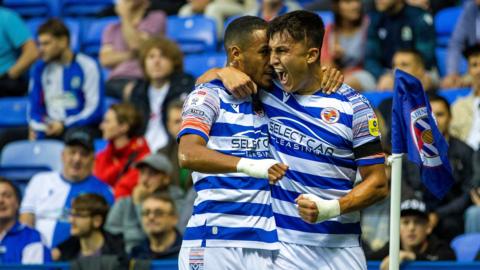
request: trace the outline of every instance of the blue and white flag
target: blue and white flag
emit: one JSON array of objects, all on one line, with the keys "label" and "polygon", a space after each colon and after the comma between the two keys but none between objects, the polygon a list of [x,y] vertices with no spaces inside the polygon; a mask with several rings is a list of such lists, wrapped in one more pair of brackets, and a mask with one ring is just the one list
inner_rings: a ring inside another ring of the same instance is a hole
[{"label": "blue and white flag", "polygon": [[413,76],[400,70],[395,70],[395,77],[392,118],[392,152],[397,154],[402,153],[407,153],[409,160],[415,163],[420,167],[422,180],[431,193],[439,199],[443,198],[454,182],[452,175],[451,167],[448,158],[448,144],[440,132],[432,115],[430,104],[419,80]]}]

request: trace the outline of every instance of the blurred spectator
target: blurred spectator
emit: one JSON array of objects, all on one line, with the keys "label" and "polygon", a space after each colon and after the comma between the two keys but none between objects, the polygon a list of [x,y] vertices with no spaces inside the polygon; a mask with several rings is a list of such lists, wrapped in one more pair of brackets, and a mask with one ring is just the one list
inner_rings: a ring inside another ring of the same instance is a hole
[{"label": "blurred spectator", "polygon": [[202,14],[215,20],[216,24],[217,35],[219,39],[222,39],[224,31],[224,25],[225,19],[231,16],[242,14],[250,10],[255,6],[256,0],[188,0],[186,5],[182,6],[178,14],[180,16],[192,16],[198,14]]},{"label": "blurred spectator", "polygon": [[468,72],[472,79],[472,83],[470,95],[458,99],[452,106],[452,118],[450,130],[451,134],[455,136],[466,143],[475,150],[478,150],[480,145],[480,44],[468,48],[465,52],[465,56],[468,61]]},{"label": "blurred spectator", "polygon": [[191,173],[188,169],[180,168],[178,160],[178,144],[176,138],[181,128],[182,118],[182,111],[184,100],[182,99],[175,99],[170,102],[167,107],[167,130],[169,134],[169,141],[167,145],[163,148],[158,151],[168,157],[173,166],[173,170],[171,176],[171,184],[178,186],[187,191],[192,185]]},{"label": "blurred spectator", "polygon": [[150,37],[164,35],[166,26],[166,14],[162,11],[154,11],[148,12],[148,8],[150,4],[150,0],[118,0],[115,6],[116,12],[120,18],[120,22],[111,24],[106,27],[102,36],[102,44],[99,55],[100,62],[104,67],[112,69],[106,84],[106,95],[117,98],[127,100],[133,86],[133,80],[143,78],[142,71],[138,62],[138,51],[142,43]]},{"label": "blurred spectator", "polygon": [[29,118],[30,116],[30,139],[38,139],[48,137],[60,137],[68,128],[90,126],[95,129],[101,118],[102,113],[104,89],[99,67],[94,59],[81,53],[74,54],[70,48],[70,35],[68,29],[59,19],[49,19],[39,27],[38,32],[39,46],[42,59],[35,64],[31,81]]},{"label": "blurred spectator", "polygon": [[150,150],[145,139],[138,135],[142,122],[141,117],[136,109],[133,105],[126,103],[113,104],[105,115],[100,127],[103,133],[103,138],[109,141],[106,148],[95,157],[94,175],[104,182],[113,187],[115,197],[129,196],[136,185],[138,181],[139,174],[137,169],[132,165],[150,153]]},{"label": "blurred spectator", "polygon": [[295,10],[300,10],[303,8],[294,0],[261,0],[257,2],[255,7],[246,14],[251,15],[257,16],[264,19],[264,20],[269,21],[276,17]]},{"label": "blurred spectator", "polygon": [[465,233],[480,233],[480,187],[477,186],[470,191],[470,198],[473,203],[473,205],[469,207],[465,213]]},{"label": "blurred spectator", "polygon": [[322,48],[322,64],[335,66],[341,70],[345,77],[345,82],[353,88],[357,90],[371,90],[375,89],[375,79],[370,73],[363,70],[363,66],[367,28],[368,26],[368,20],[364,15],[362,4],[361,0],[332,0],[334,17],[334,23],[327,26],[325,32],[324,44]]},{"label": "blurred spectator", "polygon": [[2,248],[0,259],[0,264],[11,263],[34,264],[42,264],[51,260],[50,256],[50,252],[43,243],[40,233],[36,230],[29,227],[18,222],[18,211],[21,199],[19,190],[12,182],[0,176],[0,245]]},{"label": "blurred spectator", "polygon": [[[393,56],[396,51],[401,48],[413,48],[419,51],[424,60],[426,69],[431,73],[432,78],[438,77],[435,67],[435,45],[436,39],[432,16],[422,9],[405,4],[403,0],[375,0],[377,11],[370,13],[370,24],[368,30],[365,63],[365,69],[369,71],[380,83],[383,75],[388,76],[392,63]],[[434,79],[438,82],[438,78]]]},{"label": "blurred spectator", "polygon": [[123,234],[126,251],[129,253],[133,247],[139,245],[146,237],[141,227],[141,204],[147,196],[155,192],[167,192],[175,200],[176,208],[181,211],[183,204],[183,193],[179,187],[170,185],[170,175],[172,171],[172,166],[168,159],[163,154],[151,154],[140,161],[136,166],[139,170],[139,183],[134,189],[132,195],[118,200],[114,205],[108,214],[105,229],[111,233],[116,234]]},{"label": "blurred spectator", "polygon": [[439,11],[444,8],[456,6],[459,1],[455,0],[407,0],[406,3],[412,6],[415,6],[423,9],[430,12],[434,15]]},{"label": "blurred spectator", "polygon": [[114,198],[110,188],[91,174],[94,161],[94,156],[93,139],[90,134],[82,130],[70,130],[65,136],[65,148],[62,154],[63,168],[63,172],[45,172],[39,173],[32,177],[26,189],[24,198],[21,205],[20,214],[20,218],[21,222],[30,226],[34,227],[41,232],[49,247],[55,247],[70,236],[70,224],[67,217],[71,207],[71,203],[74,198],[83,193],[93,193],[98,194],[104,197],[110,205],[113,204]]},{"label": "blurred spectator", "polygon": [[[424,202],[416,199],[405,200],[401,203],[400,232],[400,263],[404,261],[432,261],[455,260],[455,253],[447,243],[431,235],[432,229],[428,219],[428,213]],[[382,249],[367,255],[367,260],[382,260],[381,267],[382,270],[388,269],[389,261],[389,242]]]},{"label": "blurred spectator", "polygon": [[111,234],[103,230],[103,226],[108,212],[109,207],[105,199],[101,196],[97,194],[91,194],[87,193],[79,196],[74,199],[72,205],[69,215],[69,220],[71,224],[71,237],[56,247],[52,252],[52,258],[57,261],[69,261],[84,257],[90,257],[106,255],[115,255],[120,256],[124,255],[124,247],[122,238]]},{"label": "blurred spectator", "polygon": [[9,96],[22,96],[27,92],[28,86],[28,80],[23,76],[30,66],[36,59],[38,55],[38,51],[27,26],[23,21],[18,14],[11,10],[6,8],[0,7],[0,97]]},{"label": "blurred spectator", "polygon": [[473,174],[472,161],[473,150],[467,145],[449,133],[449,129],[451,118],[450,108],[447,100],[442,97],[432,93],[429,93],[430,104],[437,123],[438,129],[445,138],[449,145],[448,152],[448,157],[452,170],[454,180],[454,184],[444,198],[439,200],[431,193],[425,187],[421,181],[421,176],[418,167],[412,162],[406,161],[403,180],[405,184],[401,193],[407,196],[421,196],[424,201],[431,212],[430,219],[434,234],[444,240],[449,241],[464,232],[463,216],[465,211],[470,203],[468,194],[472,186],[472,176]]},{"label": "blurred spectator", "polygon": [[[167,13],[167,15],[177,15],[178,12],[181,7],[186,4],[187,0],[164,1],[166,0],[150,0],[150,6],[148,10],[150,11],[157,10],[161,10]],[[114,5],[112,5],[99,12],[96,16],[101,17],[116,16],[115,9]]]},{"label": "blurred spectator", "polygon": [[[417,50],[413,48],[407,49],[401,49],[397,50],[393,56],[392,65],[392,69],[400,69],[414,76],[420,80],[425,91],[431,91],[436,89],[435,85],[434,85],[430,76],[425,68],[425,64],[421,54]],[[394,85],[394,76],[393,71],[391,71],[382,76],[377,85],[376,89],[381,90],[392,90]]]},{"label": "blurred spectator", "polygon": [[131,258],[156,260],[161,259],[168,259],[177,258],[182,242],[182,237],[176,228],[178,221],[178,215],[175,207],[175,203],[169,195],[164,193],[153,193],[146,197],[142,204],[142,209],[141,213],[142,219],[142,226],[148,238],[140,245],[133,248],[131,254]]},{"label": "blurred spectator", "polygon": [[442,82],[442,88],[456,88],[471,85],[467,78],[462,78],[459,73],[459,68],[462,57],[462,53],[465,49],[478,43],[480,43],[480,24],[478,23],[480,20],[480,0],[469,0],[471,1],[466,1],[461,14],[458,19],[448,45],[447,59],[446,63],[447,75]]},{"label": "blurred spectator", "polygon": [[[425,69],[423,59],[420,53],[414,49],[398,49],[393,56],[393,64],[392,62],[393,69],[400,69],[414,76],[420,80],[425,91],[433,91],[435,90],[430,77]],[[379,104],[378,109],[381,113],[384,119],[387,132],[381,134],[386,138],[384,146],[390,147],[391,121],[393,98],[389,97],[384,100]],[[389,90],[393,89],[394,79],[393,71],[392,71],[382,77],[382,82],[379,82],[378,90]]]},{"label": "blurred spectator", "polygon": [[145,74],[145,79],[136,82],[130,97],[130,101],[134,104],[141,113],[146,121],[146,125],[142,131],[149,145],[150,149],[154,152],[167,145],[169,138],[166,128],[166,116],[167,104],[172,100],[188,94],[194,87],[195,82],[193,77],[183,72],[183,56],[177,44],[170,40],[165,38],[152,38],[142,44],[140,52],[140,62]]},{"label": "blurred spectator", "polygon": [[[315,11],[329,11],[331,10],[332,0],[314,0],[304,6],[306,10]],[[375,9],[374,4],[374,0],[362,0],[362,4],[364,8],[367,13]]]}]

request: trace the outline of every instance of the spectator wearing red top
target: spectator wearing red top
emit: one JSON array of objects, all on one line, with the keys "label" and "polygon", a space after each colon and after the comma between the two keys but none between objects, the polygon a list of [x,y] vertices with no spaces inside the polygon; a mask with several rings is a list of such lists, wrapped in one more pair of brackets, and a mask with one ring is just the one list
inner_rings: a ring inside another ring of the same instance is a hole
[{"label": "spectator wearing red top", "polygon": [[137,133],[142,125],[142,120],[140,115],[133,105],[127,103],[113,104],[105,115],[100,127],[103,133],[104,139],[108,140],[107,148],[98,154],[95,161],[94,175],[114,188],[114,194],[116,198],[130,195],[134,187],[137,184],[139,175],[138,170],[132,164],[140,160],[145,156],[149,154],[150,150],[146,141],[143,137],[139,137]]}]

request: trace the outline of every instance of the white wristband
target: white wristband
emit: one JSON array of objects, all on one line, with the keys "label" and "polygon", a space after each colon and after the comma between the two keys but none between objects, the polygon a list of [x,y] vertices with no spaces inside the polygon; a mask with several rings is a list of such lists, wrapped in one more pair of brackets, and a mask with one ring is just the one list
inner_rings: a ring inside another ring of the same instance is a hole
[{"label": "white wristband", "polygon": [[241,158],[237,165],[237,172],[240,172],[256,178],[263,178],[268,179],[268,172],[269,168],[275,164],[279,163],[278,161],[271,159],[265,159],[257,160],[245,158]]},{"label": "white wristband", "polygon": [[325,200],[315,195],[311,194],[303,194],[303,197],[312,201],[316,204],[318,210],[318,214],[316,222],[317,223],[327,220],[340,215],[340,205],[338,200]]}]

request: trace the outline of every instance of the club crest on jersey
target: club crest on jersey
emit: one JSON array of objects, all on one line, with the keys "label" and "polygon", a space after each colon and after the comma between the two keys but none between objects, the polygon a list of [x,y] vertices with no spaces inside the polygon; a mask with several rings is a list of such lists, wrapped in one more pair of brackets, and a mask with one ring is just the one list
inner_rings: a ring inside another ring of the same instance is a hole
[{"label": "club crest on jersey", "polygon": [[337,109],[330,107],[322,109],[322,110],[320,114],[321,115],[321,119],[328,124],[333,124],[339,121],[340,117],[340,113]]},{"label": "club crest on jersey", "polygon": [[428,112],[426,107],[420,107],[420,108],[413,110],[410,114],[411,119],[410,124],[411,125],[410,130],[412,134],[412,137],[420,155],[423,165],[431,167],[438,166],[442,164],[437,147],[435,146],[435,142],[432,130],[428,120]]}]

